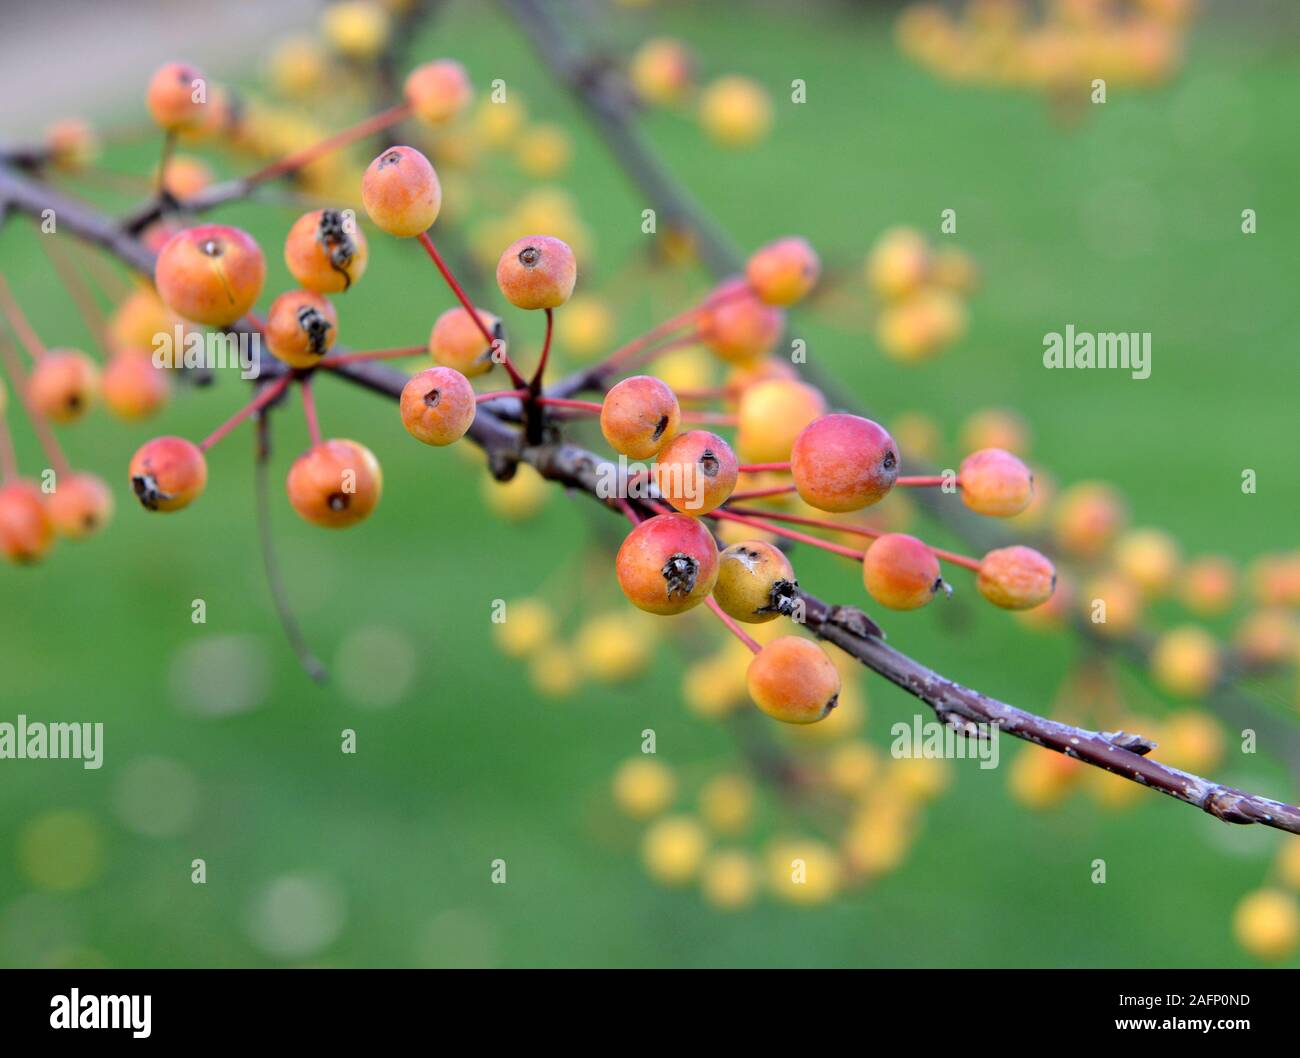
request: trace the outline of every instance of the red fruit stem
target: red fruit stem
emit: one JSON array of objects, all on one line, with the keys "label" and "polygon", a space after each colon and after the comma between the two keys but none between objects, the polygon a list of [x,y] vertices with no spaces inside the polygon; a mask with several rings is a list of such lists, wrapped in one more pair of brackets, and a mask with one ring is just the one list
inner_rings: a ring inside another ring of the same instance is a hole
[{"label": "red fruit stem", "polygon": [[331,368],[352,363],[393,359],[399,359],[425,353],[427,349],[426,345],[404,347],[345,353],[324,358],[316,366],[322,368]]},{"label": "red fruit stem", "polygon": [[12,435],[9,429],[6,417],[0,413],[0,479],[6,484],[18,478],[18,465]]},{"label": "red fruit stem", "polygon": [[198,444],[199,450],[207,452],[247,418],[279,397],[292,381],[293,376],[286,374],[266,387],[250,402]]},{"label": "red fruit stem", "polygon": [[708,388],[676,390],[675,394],[680,402],[708,402],[728,399],[736,394],[733,387],[724,386]]},{"label": "red fruit stem", "polygon": [[175,131],[169,130],[164,133],[155,190],[156,195],[161,199],[166,191],[166,171],[172,156],[177,138]]},{"label": "red fruit stem", "polygon": [[85,278],[81,274],[57,238],[42,238],[40,242],[88,328],[107,354],[109,350],[108,330],[106,318]]},{"label": "red fruit stem", "polygon": [[700,338],[698,330],[693,330],[647,349],[619,365],[621,371],[631,374],[663,355],[681,348],[688,347],[699,342]]},{"label": "red fruit stem", "polygon": [[844,547],[765,521],[737,514],[721,507],[705,517],[725,519],[748,525],[793,540],[807,544],[856,561],[862,561],[864,552]]},{"label": "red fruit stem", "polygon": [[245,178],[245,183],[252,186],[295,172],[341,147],[379,132],[411,116],[410,104],[403,103],[381,112],[269,165]]},{"label": "red fruit stem", "polygon": [[[444,279],[488,343],[490,348],[494,348],[497,340],[482,321],[476,308],[447,265],[426,231],[417,236],[420,242]],[[518,388],[527,388],[527,384],[510,359],[508,351],[504,351],[503,362],[513,384]]]},{"label": "red fruit stem", "polygon": [[544,372],[549,358],[554,326],[554,309],[547,307],[545,311],[546,324],[544,342],[538,364],[530,384],[530,391],[534,396],[540,392]]},{"label": "red fruit stem", "polygon": [[6,279],[0,273],[0,309],[23,344],[32,360],[38,360],[47,350],[17,302]]},{"label": "red fruit stem", "polygon": [[[616,350],[592,369],[594,373],[605,374],[612,373],[613,369],[657,341],[694,322],[702,311],[750,293],[748,286],[741,286],[720,296],[711,295],[699,304],[670,318]],[[697,340],[698,335],[692,335],[690,340]]]},{"label": "red fruit stem", "polygon": [[706,603],[713,612],[732,633],[752,652],[756,654],[762,650],[761,645],[744,631],[732,617],[724,612],[714,598],[710,595],[705,599]]},{"label": "red fruit stem", "polygon": [[4,335],[0,335],[0,355],[3,359],[14,388],[19,395],[33,429],[52,468],[61,476],[70,475],[71,468],[46,418],[32,402],[28,392],[27,378],[17,351]]},{"label": "red fruit stem", "polygon": [[483,393],[476,395],[476,403],[482,403],[493,400],[508,398],[522,398],[528,395],[528,390],[524,389],[516,389],[518,390],[496,391]]},{"label": "red fruit stem", "polygon": [[788,485],[734,492],[728,497],[728,502],[739,500],[756,499],[796,492],[796,486]]},{"label": "red fruit stem", "polygon": [[946,478],[940,475],[923,476],[900,476],[895,481],[895,485],[901,487],[930,487],[944,485]]},{"label": "red fruit stem", "polygon": [[682,421],[703,424],[707,424],[733,426],[737,425],[737,415],[718,412],[682,410],[680,416]]},{"label": "red fruit stem", "polygon": [[747,464],[742,464],[738,467],[738,471],[742,473],[773,472],[790,471],[791,465],[789,461],[778,462]]},{"label": "red fruit stem", "polygon": [[300,387],[303,406],[309,437],[313,447],[319,445],[322,440],[318,414],[310,377],[306,377],[301,380]]},{"label": "red fruit stem", "polygon": [[627,500],[622,497],[614,497],[615,503],[618,508],[628,519],[634,527],[640,524],[641,520],[637,515],[635,511]]},{"label": "red fruit stem", "polygon": [[602,410],[602,405],[597,402],[563,398],[537,397],[536,403],[546,406],[579,410],[599,415]]}]

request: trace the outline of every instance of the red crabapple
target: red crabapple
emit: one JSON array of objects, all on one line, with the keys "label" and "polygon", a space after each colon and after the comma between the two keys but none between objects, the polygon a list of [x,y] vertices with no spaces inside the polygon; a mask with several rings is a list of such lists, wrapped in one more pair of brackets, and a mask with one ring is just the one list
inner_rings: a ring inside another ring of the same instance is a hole
[{"label": "red crabapple", "polygon": [[662,381],[651,376],[639,375],[622,380],[609,390],[603,401],[600,420],[602,434],[614,450],[633,459],[647,459],[659,452],[676,433],[680,420],[679,404],[671,389]]},{"label": "red crabapple", "polygon": [[943,586],[938,559],[930,548],[920,540],[907,534],[893,533],[880,536],[867,549],[863,564],[864,585],[874,600],[886,607],[897,610],[913,610],[926,605]]},{"label": "red crabapple", "polygon": [[793,379],[773,378],[746,386],[741,394],[737,409],[737,448],[745,462],[758,463],[789,461],[795,441],[806,426],[827,412],[826,402],[820,391],[807,384]]},{"label": "red crabapple", "polygon": [[8,561],[25,564],[37,562],[49,550],[54,540],[53,528],[42,493],[36,483],[26,480],[15,480],[0,487],[0,551]]},{"label": "red crabapple", "polygon": [[203,75],[196,67],[180,62],[170,62],[159,68],[150,79],[146,94],[146,102],[152,118],[159,127],[168,132],[174,132],[195,127],[203,123],[205,115],[204,99],[206,94]]},{"label": "red crabapple", "polygon": [[704,342],[718,357],[732,364],[745,365],[753,364],[769,354],[777,343],[784,327],[784,313],[779,309],[763,303],[749,288],[743,279],[735,278],[722,283],[699,314],[699,332]]},{"label": "red crabapple", "polygon": [[112,494],[105,482],[97,476],[89,473],[73,473],[59,477],[54,490],[47,499],[47,511],[55,532],[61,536],[75,539],[89,536],[105,526],[111,517],[114,506]]},{"label": "red crabapple", "polygon": [[263,287],[266,265],[261,249],[251,236],[236,228],[220,225],[202,225],[177,232],[163,247],[155,265],[155,281],[159,294],[168,308],[188,320],[216,327],[227,327],[243,317],[254,305]]},{"label": "red crabapple", "polygon": [[1029,505],[1033,496],[1033,475],[1027,466],[1018,458],[1009,452],[996,448],[986,448],[966,456],[960,465],[958,477],[963,503],[972,510],[980,514],[996,517],[1011,517],[1024,511]]},{"label": "red crabapple", "polygon": [[405,99],[418,118],[436,127],[449,123],[465,110],[472,98],[473,90],[464,66],[453,60],[445,59],[425,63],[412,70],[404,84]]},{"label": "red crabapple", "polygon": [[377,505],[382,494],[382,472],[378,461],[369,449],[353,440],[331,439],[315,445],[293,463],[287,479],[287,491],[291,504],[305,520],[324,528],[341,528],[350,526],[367,518]]},{"label": "red crabapple", "polygon": [[752,658],[747,671],[747,685],[751,698],[762,711],[780,721],[796,724],[810,724],[824,719],[836,707],[841,687],[840,676],[834,664],[823,649],[812,641],[793,636],[783,636],[768,643]]},{"label": "red crabapple", "polygon": [[284,253],[286,266],[299,284],[308,289],[323,293],[345,292],[364,275],[368,261],[368,246],[360,227],[354,221],[349,224],[340,210],[322,209],[303,214],[292,226],[286,238]]},{"label": "red crabapple", "polygon": [[811,506],[830,512],[852,511],[876,503],[892,489],[899,470],[899,457],[896,444],[888,432],[874,421],[850,414],[834,413],[815,420],[798,435],[791,452],[791,470],[799,495]]},{"label": "red crabapple", "polygon": [[1046,601],[1054,590],[1056,579],[1055,569],[1050,561],[1038,551],[1021,544],[988,552],[982,559],[977,576],[977,588],[984,597],[999,607],[1014,610],[1030,609]]},{"label": "red crabapple", "polygon": [[623,541],[616,558],[616,574],[620,587],[627,598],[640,609],[659,615],[678,614],[699,605],[712,591],[718,572],[718,551],[711,532],[698,520],[679,513],[654,516],[636,526]]},{"label": "red crabapple", "polygon": [[782,615],[790,614],[799,591],[793,569],[786,555],[772,544],[757,540],[747,540],[731,545],[722,551],[719,558],[719,570],[713,593],[715,600],[725,613],[739,621],[756,624],[769,622]]},{"label": "red crabapple", "polygon": [[653,472],[655,482],[663,499],[679,511],[700,517],[717,508],[730,496],[735,487],[738,475],[738,461],[731,447],[723,438],[707,430],[691,430],[677,436],[659,451]]},{"label": "red crabapple", "polygon": [[309,290],[293,290],[276,297],[268,312],[265,328],[265,337],[268,348],[281,361],[294,368],[313,368],[333,345],[337,337],[338,325],[336,310],[330,301],[322,295]]},{"label": "red crabapple", "polygon": [[109,359],[103,371],[100,388],[105,405],[110,412],[120,418],[129,421],[144,419],[158,411],[168,400],[171,386],[164,370],[156,368],[148,357],[121,351]]},{"label": "red crabapple", "polygon": [[532,310],[558,307],[568,300],[573,291],[577,276],[576,261],[572,250],[564,241],[550,236],[534,235],[517,240],[503,252],[498,262],[496,274],[498,285],[507,299],[516,307]]},{"label": "red crabapple", "polygon": [[99,373],[95,363],[81,352],[57,349],[44,354],[34,362],[27,389],[28,395],[34,407],[53,422],[68,423],[78,420],[89,410],[95,399],[98,387]]},{"label": "red crabapple", "polygon": [[133,492],[147,510],[169,512],[185,508],[201,495],[207,483],[207,467],[204,455],[198,447],[184,438],[163,435],[148,442],[137,450],[130,463],[129,474]]},{"label": "red crabapple", "polygon": [[365,172],[362,183],[362,199],[367,212],[374,223],[389,234],[399,237],[415,237],[425,232],[434,223],[441,208],[442,193],[438,175],[426,156],[415,148],[395,145],[374,158]]},{"label": "red crabapple", "polygon": [[[456,370],[468,377],[474,377],[488,372],[493,366],[493,345],[487,342],[482,331],[475,323],[468,310],[459,305],[444,311],[435,322],[430,334],[428,348],[436,363]],[[481,309],[476,309],[478,317],[488,332],[494,335],[499,343],[504,340],[504,332],[499,318]]]},{"label": "red crabapple", "polygon": [[769,305],[785,307],[800,301],[814,286],[820,274],[820,260],[810,244],[802,237],[786,237],[762,247],[749,258],[746,268],[746,278],[760,300]]},{"label": "red crabapple", "polygon": [[449,367],[440,366],[423,370],[414,375],[403,388],[400,399],[400,414],[407,432],[425,444],[437,446],[448,445],[461,438],[470,428],[476,414],[476,398],[473,388],[463,374]]}]

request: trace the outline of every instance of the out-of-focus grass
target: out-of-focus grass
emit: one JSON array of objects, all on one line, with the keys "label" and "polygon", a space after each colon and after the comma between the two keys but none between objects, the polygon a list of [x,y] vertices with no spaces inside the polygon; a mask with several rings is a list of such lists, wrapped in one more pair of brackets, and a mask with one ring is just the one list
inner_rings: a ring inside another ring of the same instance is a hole
[{"label": "out-of-focus grass", "polygon": [[[0,571],[0,719],[103,720],[106,764],[0,762],[0,961],[193,965],[273,963],[253,912],[270,880],[293,873],[319,877],[344,903],[338,938],[314,957],[335,964],[1160,964],[1238,964],[1228,919],[1238,895],[1260,882],[1277,835],[1226,826],[1154,795],[1115,815],[1081,799],[1041,817],[1010,802],[1004,774],[962,766],[901,871],[826,908],[796,909],[770,902],[731,916],[648,882],[635,862],[636,829],[611,817],[606,790],[611,771],[654,727],[662,760],[690,769],[735,753],[725,733],[689,716],[679,700],[680,657],[664,648],[648,676],[616,691],[588,687],[562,702],[537,697],[522,667],[489,646],[491,601],[541,590],[581,611],[619,604],[611,576],[583,577],[581,559],[616,533],[585,501],[557,496],[531,525],[505,524],[485,508],[474,463],[410,443],[390,403],[326,382],[317,387],[327,432],[365,440],[385,464],[385,500],[370,523],[336,536],[299,523],[276,490],[274,518],[289,587],[316,648],[367,683],[365,629],[414,665],[409,688],[392,708],[364,709],[340,684],[318,689],[300,675],[278,633],[260,569],[251,503],[250,435],[243,431],[213,452],[209,491],[191,511],[164,520],[134,510],[123,481],[129,453],[149,433],[205,434],[243,399],[241,383],[224,376],[214,391],[186,394],[144,431],[97,416],[64,434],[71,454],[118,486],[119,518],[101,539],[63,547],[40,569]],[[1113,96],[1072,131],[1058,129],[1035,98],[942,85],[899,58],[883,24],[830,14],[718,13],[712,7],[653,16],[698,49],[707,70],[750,72],[775,93],[778,118],[773,138],[753,154],[723,154],[682,117],[651,115],[646,128],[665,156],[742,247],[798,230],[834,265],[855,268],[875,235],[896,222],[934,229],[941,208],[958,210],[958,243],[976,256],[984,276],[967,340],[936,363],[909,370],[882,359],[869,336],[800,319],[817,363],[883,417],[920,407],[950,425],[988,404],[1017,407],[1035,429],[1034,457],[1064,482],[1104,476],[1130,493],[1138,523],[1170,526],[1189,549],[1239,556],[1294,543],[1294,172],[1294,63],[1262,38],[1226,38],[1217,24],[1195,35],[1187,72],[1166,89]],[[417,50],[463,57],[480,85],[505,71],[536,113],[562,122],[578,141],[570,184],[598,238],[597,287],[641,244],[639,200],[509,27],[460,6]],[[966,583],[963,601],[889,621],[891,640],[960,679],[1030,708],[1050,704],[1077,647],[1027,630],[976,602]],[[369,275],[339,304],[345,341],[360,348],[417,342],[450,298],[412,246],[374,234]],[[61,808],[88,813],[102,840],[102,864],[84,889],[36,893],[18,858],[33,819]],[[123,825],[122,784],[132,762],[157,755],[183,764],[197,782],[193,821],[176,836],[145,838]],[[1087,329],[1153,332],[1153,377],[1042,370],[1041,335],[1070,323]],[[57,289],[34,236],[13,225],[3,233],[4,270],[51,343],[84,344],[89,338]],[[257,233],[269,253],[272,293],[288,282],[278,251],[291,211],[241,205],[220,215]],[[800,579],[824,596],[854,602],[862,591],[851,567],[803,558]],[[872,680],[869,730],[879,745],[916,703]],[[1223,777],[1284,796],[1287,783],[1269,761],[1232,754]],[[279,415],[276,482],[306,437],[294,410]],[[260,707],[228,717],[193,715],[196,679],[218,706],[248,698]],[[108,164],[140,173],[152,164],[153,146],[115,149]],[[241,694],[228,656],[264,675],[264,687]],[[186,665],[215,642],[225,650],[196,678]],[[1140,679],[1123,684],[1137,707],[1160,709]],[[645,302],[620,323],[626,336],[652,321]],[[794,77],[808,81],[807,104],[784,104]],[[1240,235],[1240,210],[1257,210],[1259,234]],[[1259,472],[1259,494],[1241,495],[1241,468]],[[508,885],[489,884],[494,859],[508,861]],[[189,883],[193,858],[207,860],[207,885]],[[207,625],[191,624],[191,602],[206,599]],[[357,754],[340,753],[342,730],[356,730]],[[1107,861],[1107,884],[1090,883],[1093,860]],[[21,427],[18,442],[30,467],[35,444]],[[626,23],[629,41],[651,23]]]}]

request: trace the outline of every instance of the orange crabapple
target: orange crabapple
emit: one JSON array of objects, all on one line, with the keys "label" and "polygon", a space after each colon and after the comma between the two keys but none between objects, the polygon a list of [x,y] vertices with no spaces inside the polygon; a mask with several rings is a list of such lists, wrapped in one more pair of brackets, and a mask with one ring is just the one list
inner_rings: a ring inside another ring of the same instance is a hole
[{"label": "orange crabapple", "polygon": [[[495,343],[488,343],[481,328],[476,325],[468,310],[456,305],[440,314],[431,331],[428,346],[432,358],[440,365],[454,369],[471,378],[489,372],[494,364],[493,355]],[[498,317],[481,309],[475,309],[478,318],[488,332],[494,335],[496,344],[504,341],[504,330]]]},{"label": "orange crabapple", "polygon": [[1265,888],[1249,893],[1238,904],[1233,917],[1233,932],[1238,943],[1250,954],[1263,960],[1276,961],[1289,958],[1295,951],[1300,938],[1300,906],[1295,895],[1280,889]]},{"label": "orange crabapple", "polygon": [[117,417],[129,421],[144,420],[165,405],[170,395],[170,383],[164,371],[155,367],[148,357],[123,351],[112,356],[103,369],[100,386],[102,398],[106,408]]},{"label": "orange crabapple", "polygon": [[99,386],[99,371],[94,361],[82,353],[72,350],[57,349],[49,351],[35,360],[27,385],[27,393],[35,410],[56,423],[72,423],[84,416],[94,403]]},{"label": "orange crabapple", "polygon": [[151,116],[159,127],[168,132],[175,132],[199,126],[205,119],[206,82],[202,73],[195,67],[182,62],[170,62],[159,68],[150,79],[146,93],[146,102]]},{"label": "orange crabapple", "polygon": [[405,385],[400,396],[400,415],[407,432],[423,443],[434,446],[444,446],[459,440],[472,425],[476,411],[476,396],[466,376],[452,368],[439,366],[419,371]]},{"label": "orange crabapple", "polygon": [[1053,564],[1037,551],[1022,544],[989,551],[981,560],[977,576],[977,588],[984,597],[1001,608],[1013,610],[1031,609],[1049,599],[1055,587],[1056,576]]},{"label": "orange crabapple", "polygon": [[133,492],[139,501],[147,510],[169,512],[180,510],[190,505],[204,490],[207,480],[207,465],[203,452],[189,440],[175,436],[162,436],[148,441],[135,452],[130,463],[129,476]]},{"label": "orange crabapple", "polygon": [[798,594],[798,585],[791,563],[785,554],[772,544],[759,540],[749,539],[726,547],[720,554],[718,576],[713,591],[714,599],[725,613],[739,621],[754,624],[766,623],[791,613]]},{"label": "orange crabapple", "polygon": [[746,386],[741,393],[737,408],[737,448],[745,462],[760,463],[789,461],[795,441],[804,428],[828,411],[827,403],[821,392],[812,386],[794,379],[774,378]]},{"label": "orange crabapple", "polygon": [[556,177],[569,165],[572,149],[570,138],[562,128],[553,124],[536,124],[524,130],[519,137],[516,146],[516,156],[520,168],[526,175],[543,180]]},{"label": "orange crabapple", "polygon": [[1000,448],[1020,457],[1025,457],[1031,445],[1030,427],[1018,413],[1004,408],[985,408],[973,413],[961,424],[958,440],[964,449],[972,451],[987,448]]},{"label": "orange crabapple", "polygon": [[360,227],[341,210],[321,209],[304,214],[295,221],[285,240],[284,259],[290,272],[301,286],[320,293],[336,293],[346,291],[363,276],[368,262],[368,246]]},{"label": "orange crabapple", "polygon": [[1123,500],[1113,487],[1103,482],[1081,482],[1066,489],[1059,497],[1053,515],[1053,528],[1056,542],[1063,550],[1082,558],[1096,558],[1102,554],[1127,521],[1127,509]]},{"label": "orange crabapple", "polygon": [[1178,574],[1181,561],[1180,548],[1171,535],[1161,530],[1148,528],[1130,530],[1119,537],[1114,543],[1113,558],[1116,567],[1150,596],[1163,596],[1171,589]]},{"label": "orange crabapple", "polygon": [[1115,571],[1110,571],[1101,574],[1088,583],[1083,608],[1096,633],[1109,637],[1122,637],[1133,631],[1142,616],[1145,604],[1143,593],[1129,578]]},{"label": "orange crabapple", "polygon": [[864,585],[874,600],[886,607],[897,610],[912,610],[925,606],[944,585],[938,560],[933,551],[917,537],[899,533],[881,535],[869,545],[864,557],[863,568]]},{"label": "orange crabapple", "polygon": [[895,441],[883,427],[871,420],[851,414],[833,413],[814,420],[798,435],[791,453],[791,472],[800,497],[807,503],[821,510],[833,512],[853,511],[878,502],[891,490],[898,475],[900,461]]},{"label": "orange crabapple", "polygon": [[43,494],[35,482],[19,478],[0,487],[0,551],[8,561],[27,565],[39,561],[54,543],[54,530]]},{"label": "orange crabapple", "polygon": [[336,310],[330,301],[322,295],[310,290],[295,290],[279,295],[271,305],[267,315],[264,333],[268,348],[279,360],[294,368],[313,368],[333,345],[337,337],[338,325]]},{"label": "orange crabapple", "polygon": [[95,160],[100,152],[100,141],[93,129],[83,120],[74,118],[56,121],[46,130],[45,143],[54,166],[61,169],[74,171],[83,168]]},{"label": "orange crabapple", "polygon": [[532,235],[516,240],[500,256],[496,271],[497,283],[505,297],[518,308],[529,310],[555,308],[567,301],[573,292],[577,276],[576,260],[572,250],[565,242],[552,236]]},{"label": "orange crabapple", "polygon": [[404,96],[416,116],[430,125],[439,126],[450,123],[466,109],[472,100],[473,90],[464,66],[455,60],[443,59],[422,64],[410,72],[404,84]]},{"label": "orange crabapple", "polygon": [[394,146],[384,151],[371,162],[362,179],[362,197],[365,208],[372,221],[384,231],[397,237],[406,238],[422,235],[435,222],[441,207],[442,193],[439,178],[428,158],[417,149],[407,146]]},{"label": "orange crabapple", "polygon": [[113,496],[106,483],[94,474],[79,472],[60,476],[53,491],[47,499],[47,511],[55,532],[62,537],[77,539],[89,536],[105,526],[110,519],[114,508]]},{"label": "orange crabapple", "polygon": [[215,327],[226,327],[236,322],[252,308],[262,290],[266,268],[264,256],[256,241],[243,230],[224,225],[201,225],[178,232],[169,239],[160,252],[155,267],[155,282],[160,296],[167,307],[185,319]]},{"label": "orange crabapple", "polygon": [[345,439],[331,439],[317,443],[293,463],[287,479],[287,491],[292,507],[308,522],[326,528],[346,528],[367,518],[379,503],[382,492],[382,472],[377,459],[369,449],[357,442]]},{"label": "orange crabapple", "polygon": [[684,102],[691,90],[694,74],[695,62],[690,52],[681,42],[668,38],[654,38],[645,42],[633,55],[629,70],[629,80],[641,99],[652,104],[668,106]]},{"label": "orange crabapple", "polygon": [[915,291],[928,279],[932,266],[932,255],[924,238],[915,230],[908,228],[896,228],[888,231],[881,236],[873,248],[867,260],[866,275],[868,286],[879,296],[887,300],[898,300]]},{"label": "orange crabapple", "polygon": [[701,94],[699,115],[702,126],[714,141],[724,147],[739,148],[751,146],[767,135],[772,122],[772,107],[766,91],[752,79],[736,75],[728,75],[719,78],[708,85]]},{"label": "orange crabapple", "polygon": [[1215,555],[1205,555],[1190,561],[1183,569],[1180,588],[1181,601],[1191,611],[1201,616],[1215,616],[1223,613],[1230,608],[1237,590],[1238,576],[1237,569],[1231,558]]},{"label": "orange crabapple", "polygon": [[1278,664],[1295,655],[1300,644],[1300,627],[1291,611],[1280,607],[1272,607],[1253,611],[1244,617],[1234,634],[1234,644],[1247,662],[1258,664]]},{"label": "orange crabapple", "polygon": [[175,327],[183,321],[167,307],[153,290],[141,287],[134,290],[116,307],[108,321],[108,343],[113,352],[136,352],[148,350],[154,345],[156,336],[160,334],[172,334]]},{"label": "orange crabapple", "polygon": [[176,154],[167,161],[165,169],[157,175],[167,193],[174,198],[183,200],[196,194],[212,183],[214,178],[212,171],[202,160],[193,156]]},{"label": "orange crabapple", "polygon": [[823,720],[836,707],[841,689],[841,678],[834,664],[823,649],[812,641],[794,636],[782,636],[766,644],[750,661],[746,676],[747,689],[755,704],[766,714],[785,723],[808,724]]},{"label": "orange crabapple", "polygon": [[752,365],[769,354],[781,336],[785,319],[783,311],[759,300],[743,279],[735,278],[722,283],[715,291],[699,314],[699,332],[705,345],[725,362],[740,365]]},{"label": "orange crabapple", "polygon": [[616,557],[616,576],[624,595],[638,608],[658,615],[672,615],[686,611],[702,603],[712,590],[717,577],[719,560],[715,541],[708,529],[698,520],[682,514],[673,513],[653,516],[636,526],[623,541]]},{"label": "orange crabapple", "polygon": [[1011,517],[1024,511],[1033,499],[1033,473],[1019,458],[1004,450],[996,448],[985,448],[970,454],[961,462],[958,477],[962,499],[967,507],[980,514],[995,517]]},{"label": "orange crabapple", "polygon": [[769,305],[783,307],[791,305],[803,299],[816,283],[820,273],[820,259],[810,244],[803,237],[786,237],[763,246],[750,257],[746,266],[746,279],[761,301]]},{"label": "orange crabapple", "polygon": [[653,470],[653,477],[662,498],[679,511],[701,517],[724,503],[734,490],[738,475],[738,461],[730,445],[718,435],[706,430],[691,430],[673,437],[659,452]]},{"label": "orange crabapple", "polygon": [[676,396],[664,382],[651,376],[639,375],[621,380],[608,391],[602,404],[600,427],[604,437],[614,450],[633,459],[644,460],[656,455],[676,434],[680,421],[680,409]]}]

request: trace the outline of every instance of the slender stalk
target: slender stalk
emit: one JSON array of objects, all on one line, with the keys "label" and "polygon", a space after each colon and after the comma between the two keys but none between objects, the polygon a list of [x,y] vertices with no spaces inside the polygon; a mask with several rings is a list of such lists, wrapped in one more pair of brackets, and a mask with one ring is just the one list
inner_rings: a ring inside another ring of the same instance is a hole
[{"label": "slender stalk", "polygon": [[942,475],[917,475],[915,476],[900,476],[896,478],[895,485],[899,487],[929,487],[942,486],[947,479]]},{"label": "slender stalk", "polygon": [[164,133],[158,169],[155,191],[157,196],[161,199],[167,195],[166,185],[166,172],[174,151],[176,140],[176,132],[169,130]]},{"label": "slender stalk", "polygon": [[0,311],[7,319],[33,361],[38,359],[46,353],[46,348],[18,303],[5,277],[0,273]]},{"label": "slender stalk", "polygon": [[554,310],[548,307],[544,310],[546,322],[544,341],[538,364],[530,384],[530,392],[535,396],[540,393],[544,373],[548,362],[552,341],[554,325]]},{"label": "slender stalk", "polygon": [[793,485],[779,486],[733,492],[728,498],[728,503],[739,500],[756,499],[789,494],[797,491],[797,487]]},{"label": "slender stalk", "polygon": [[763,530],[788,539],[803,543],[860,562],[864,557],[864,552],[845,547],[762,520],[739,514],[725,508],[719,508],[709,513],[706,517],[728,520]]},{"label": "slender stalk", "polygon": [[295,376],[286,373],[274,382],[268,384],[247,404],[198,444],[199,449],[204,452],[208,451],[224,438],[243,421],[279,397],[286,389]]},{"label": "slender stalk", "polygon": [[758,654],[762,649],[759,643],[746,633],[732,617],[724,612],[714,598],[710,595],[706,599],[706,604],[726,627],[753,653]]},{"label": "slender stalk", "polygon": [[0,414],[0,480],[7,484],[17,479],[19,475],[17,459],[12,436],[5,415]]},{"label": "slender stalk", "polygon": [[534,401],[543,406],[576,410],[598,415],[601,413],[603,407],[601,403],[574,399],[547,397],[537,397]]},{"label": "slender stalk", "polygon": [[322,440],[321,432],[315,399],[310,376],[303,378],[299,385],[310,442],[313,447],[320,445]]},{"label": "slender stalk", "polygon": [[410,105],[404,103],[383,111],[265,167],[246,177],[244,183],[252,187],[295,172],[341,148],[392,126],[409,117],[411,113]]},{"label": "slender stalk", "polygon": [[0,353],[14,388],[19,395],[31,425],[51,466],[60,477],[71,473],[70,466],[47,419],[34,404],[29,395],[27,377],[17,351],[4,335],[0,334]]},{"label": "slender stalk", "polygon": [[50,259],[64,286],[68,291],[85,324],[106,352],[109,347],[107,320],[89,285],[57,239],[47,237],[39,240]]},{"label": "slender stalk", "polygon": [[789,461],[782,462],[757,463],[753,464],[743,464],[738,467],[739,473],[784,472],[790,470],[791,466]]},{"label": "slender stalk", "polygon": [[499,399],[514,398],[521,399],[527,396],[529,392],[527,389],[518,389],[514,390],[485,392],[476,396],[476,403],[482,403]]},{"label": "slender stalk", "polygon": [[316,366],[320,368],[331,369],[345,364],[405,358],[426,353],[428,348],[424,345],[412,346],[337,354],[323,358]]}]

